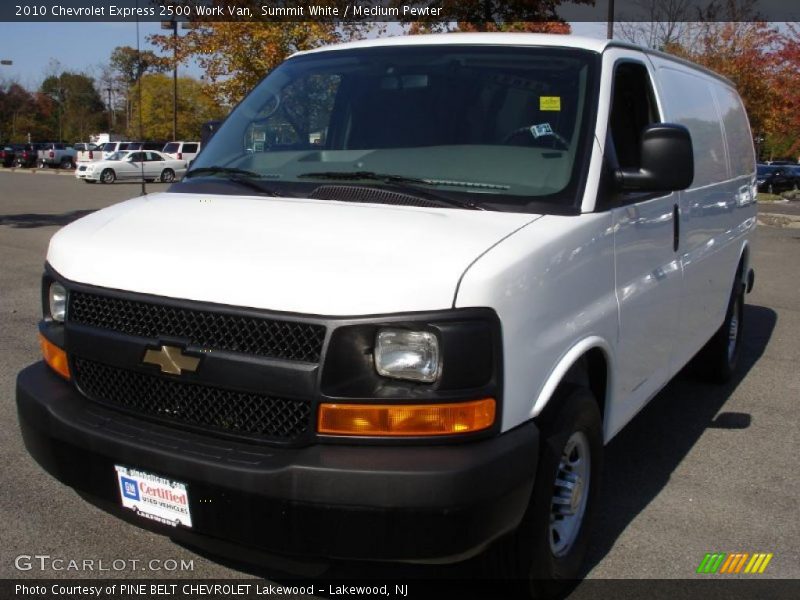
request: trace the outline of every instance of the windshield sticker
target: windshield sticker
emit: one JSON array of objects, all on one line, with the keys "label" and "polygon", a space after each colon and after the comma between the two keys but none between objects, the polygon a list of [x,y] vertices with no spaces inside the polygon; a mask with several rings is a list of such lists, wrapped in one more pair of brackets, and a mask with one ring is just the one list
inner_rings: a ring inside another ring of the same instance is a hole
[{"label": "windshield sticker", "polygon": [[553,135],[553,131],[549,123],[544,123],[530,126],[530,131],[534,138],[537,138],[550,135]]},{"label": "windshield sticker", "polygon": [[560,96],[540,96],[540,111],[561,111],[561,100]]}]

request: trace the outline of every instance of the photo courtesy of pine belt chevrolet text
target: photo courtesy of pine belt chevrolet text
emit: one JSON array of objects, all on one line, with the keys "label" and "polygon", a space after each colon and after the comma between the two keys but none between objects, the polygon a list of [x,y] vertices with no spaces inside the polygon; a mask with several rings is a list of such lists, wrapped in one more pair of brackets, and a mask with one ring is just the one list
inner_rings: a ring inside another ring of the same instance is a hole
[{"label": "photo courtesy of pine belt chevrolet text", "polygon": [[43,277],[39,338],[44,359],[19,373],[16,399],[25,446],[43,469],[96,505],[137,525],[223,556],[234,548],[291,557],[443,564],[480,556],[488,577],[522,581],[532,597],[557,593],[561,582],[579,576],[598,502],[604,446],[688,363],[707,379],[723,383],[733,375],[742,344],[745,294],[754,286],[751,240],[756,226],[756,172],[752,136],[742,102],[730,81],[689,62],[624,43],[568,36],[498,33],[425,35],[362,41],[296,53],[265,77],[216,130],[181,178],[165,191],[118,203],[63,227],[50,241]]}]

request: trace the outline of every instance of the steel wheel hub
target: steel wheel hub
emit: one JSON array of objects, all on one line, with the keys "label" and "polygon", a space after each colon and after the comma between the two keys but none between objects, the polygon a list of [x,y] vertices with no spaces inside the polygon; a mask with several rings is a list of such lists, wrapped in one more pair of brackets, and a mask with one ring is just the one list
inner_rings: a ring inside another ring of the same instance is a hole
[{"label": "steel wheel hub", "polygon": [[551,505],[549,536],[551,550],[555,556],[562,556],[569,551],[578,535],[585,514],[590,480],[590,453],[588,440],[583,432],[574,432],[568,440],[563,450],[556,477]]}]

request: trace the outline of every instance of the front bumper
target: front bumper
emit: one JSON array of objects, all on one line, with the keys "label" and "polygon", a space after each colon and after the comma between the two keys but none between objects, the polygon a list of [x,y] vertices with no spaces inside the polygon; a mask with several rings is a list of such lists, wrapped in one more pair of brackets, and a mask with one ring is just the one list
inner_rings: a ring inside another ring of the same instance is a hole
[{"label": "front bumper", "polygon": [[[455,561],[479,553],[488,543],[519,525],[530,498],[538,455],[538,431],[532,422],[493,438],[462,444],[427,446],[314,445],[302,448],[278,448],[218,439],[133,418],[88,401],[41,362],[22,370],[17,379],[17,403],[20,426],[27,450],[45,470],[103,508],[148,529],[227,555],[231,543],[275,554],[312,557],[423,562]],[[114,464],[145,470],[188,484],[193,528],[171,527],[137,518],[121,507]]]},{"label": "front bumper", "polygon": [[82,171],[76,169],[75,173],[75,177],[79,179],[97,180],[100,176],[94,172]]}]

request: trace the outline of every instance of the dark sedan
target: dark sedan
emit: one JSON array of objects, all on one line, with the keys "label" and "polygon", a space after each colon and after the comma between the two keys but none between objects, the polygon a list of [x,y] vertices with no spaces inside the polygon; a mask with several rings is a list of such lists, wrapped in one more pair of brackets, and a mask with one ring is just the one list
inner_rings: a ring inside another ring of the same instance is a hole
[{"label": "dark sedan", "polygon": [[800,178],[795,167],[784,165],[757,165],[757,183],[759,191],[774,194],[789,190],[797,190],[800,186]]}]

